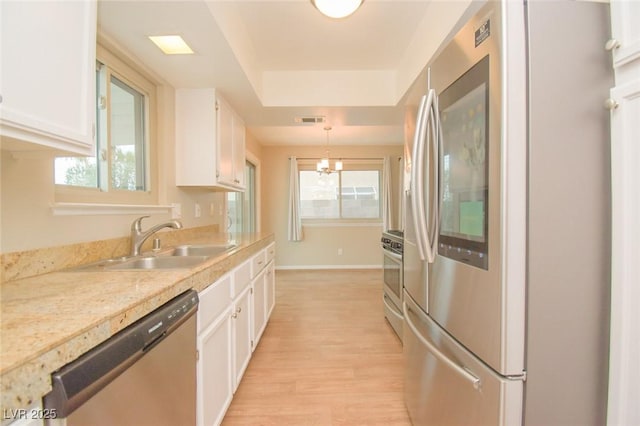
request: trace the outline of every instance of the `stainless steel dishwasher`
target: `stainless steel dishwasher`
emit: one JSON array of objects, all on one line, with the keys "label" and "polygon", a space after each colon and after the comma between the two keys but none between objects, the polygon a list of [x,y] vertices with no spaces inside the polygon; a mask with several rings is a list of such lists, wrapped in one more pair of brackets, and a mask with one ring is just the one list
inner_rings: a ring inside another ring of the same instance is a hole
[{"label": "stainless steel dishwasher", "polygon": [[178,296],[128,327],[52,375],[52,391],[44,397],[44,407],[56,410],[58,419],[50,421],[49,425],[85,426],[94,425],[154,425],[180,426],[196,424],[196,313],[198,306],[198,296],[196,291],[190,290]]}]

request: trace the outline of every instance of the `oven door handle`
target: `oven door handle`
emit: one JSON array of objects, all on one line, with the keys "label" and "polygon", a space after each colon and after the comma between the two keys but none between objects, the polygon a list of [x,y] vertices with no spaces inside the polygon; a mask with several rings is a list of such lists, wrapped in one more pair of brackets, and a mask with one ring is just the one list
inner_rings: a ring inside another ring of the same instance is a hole
[{"label": "oven door handle", "polygon": [[397,261],[402,262],[402,255],[399,254],[388,250],[383,248],[384,249],[382,249],[385,256],[388,256]]},{"label": "oven door handle", "polygon": [[387,294],[383,294],[383,304],[388,308],[390,312],[400,320],[403,320],[402,312],[397,308],[395,307],[391,301],[391,300]]}]

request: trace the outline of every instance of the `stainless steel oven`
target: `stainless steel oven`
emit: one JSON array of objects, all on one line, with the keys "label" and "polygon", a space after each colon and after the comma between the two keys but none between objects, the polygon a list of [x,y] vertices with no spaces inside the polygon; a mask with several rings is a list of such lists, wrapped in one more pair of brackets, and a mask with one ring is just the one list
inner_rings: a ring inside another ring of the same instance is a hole
[{"label": "stainless steel oven", "polygon": [[390,230],[383,232],[381,240],[383,255],[383,299],[385,316],[392,327],[402,341],[403,313],[402,315],[403,286],[403,235],[401,231]]}]

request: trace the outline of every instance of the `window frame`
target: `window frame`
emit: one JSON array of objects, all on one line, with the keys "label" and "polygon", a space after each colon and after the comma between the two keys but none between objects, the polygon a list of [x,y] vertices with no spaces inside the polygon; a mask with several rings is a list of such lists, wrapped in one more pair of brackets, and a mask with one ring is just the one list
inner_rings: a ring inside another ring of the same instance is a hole
[{"label": "window frame", "polygon": [[[55,184],[55,202],[62,204],[76,203],[74,204],[127,205],[154,206],[159,203],[158,180],[158,154],[157,133],[158,89],[156,83],[137,65],[128,60],[124,54],[119,54],[98,43],[96,47],[96,60],[107,67],[107,86],[112,75],[122,82],[143,94],[145,98],[144,127],[147,136],[145,142],[145,165],[144,170],[147,186],[145,191],[134,191],[111,188],[111,171],[109,170],[107,175],[109,190],[105,191],[98,187],[84,187],[59,184]],[[98,151],[97,141],[96,144],[96,155],[101,155]],[[106,154],[111,155],[110,148]],[[96,113],[98,107],[96,98]]]},{"label": "window frame", "polygon": [[[383,202],[382,198],[383,180],[383,158],[359,159],[348,159],[342,158],[343,166],[343,170],[335,173],[340,173],[339,180],[340,189],[342,186],[342,172],[357,171],[378,171],[378,217],[374,218],[368,218],[364,217],[360,218],[343,217],[342,197],[339,197],[339,213],[340,217],[330,218],[308,217],[301,216],[302,223],[309,226],[326,224],[335,225],[355,225],[362,224],[366,225],[377,224],[381,224],[383,219]],[[301,172],[305,172],[312,171],[317,173],[316,169],[316,165],[320,159],[298,159],[298,178],[300,179]],[[302,186],[300,186],[298,191],[302,191]]]}]

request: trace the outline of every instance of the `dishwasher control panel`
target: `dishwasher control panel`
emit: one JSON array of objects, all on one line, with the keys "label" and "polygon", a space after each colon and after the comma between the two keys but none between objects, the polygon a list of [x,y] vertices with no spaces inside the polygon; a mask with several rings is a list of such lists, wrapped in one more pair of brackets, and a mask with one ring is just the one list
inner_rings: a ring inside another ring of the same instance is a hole
[{"label": "dishwasher control panel", "polygon": [[160,308],[139,320],[141,326],[140,330],[144,332],[142,337],[145,349],[157,339],[165,334],[171,328],[181,323],[189,313],[197,309],[198,301],[198,295],[195,290],[191,290],[180,295],[168,302]]}]

